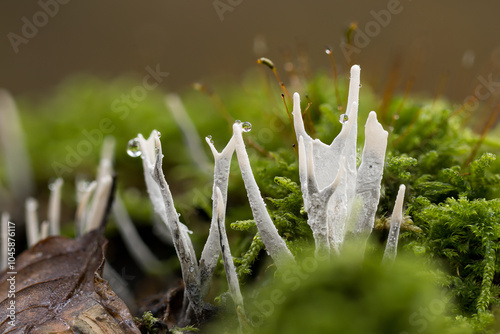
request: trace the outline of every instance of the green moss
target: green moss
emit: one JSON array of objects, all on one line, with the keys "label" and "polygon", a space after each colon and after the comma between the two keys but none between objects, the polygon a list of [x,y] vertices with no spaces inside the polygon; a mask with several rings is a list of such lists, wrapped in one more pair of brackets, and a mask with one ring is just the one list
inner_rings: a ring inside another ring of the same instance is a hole
[{"label": "green moss", "polygon": [[144,312],[141,319],[137,318],[134,319],[136,323],[138,323],[140,327],[143,327],[146,331],[147,334],[155,334],[159,333],[159,327],[157,326],[158,322],[159,319],[154,317],[152,313],[148,311],[149,312]]},{"label": "green moss", "polygon": [[500,265],[497,254],[500,248],[497,241],[500,237],[500,201],[479,199],[472,200],[462,197],[458,199],[449,198],[443,203],[436,205],[422,199],[418,201],[423,207],[414,213],[414,219],[424,230],[425,237],[421,237],[413,245],[425,247],[425,254],[441,262],[446,276],[443,284],[451,288],[458,301],[458,311],[468,316],[488,310],[491,306],[499,303],[498,296],[498,276]]},{"label": "green moss", "polygon": [[178,327],[173,327],[171,330],[171,332],[175,334],[189,332],[199,332],[199,329],[193,326],[187,326],[185,327],[180,328]]},{"label": "green moss", "polygon": [[264,333],[357,333],[471,333],[470,327],[466,324],[461,328],[452,322],[450,309],[451,297],[435,284],[429,268],[414,259],[401,256],[392,267],[381,266],[379,255],[369,255],[363,260],[346,250],[344,254],[327,262],[317,260],[313,257],[302,257],[296,267],[284,272],[269,286],[260,290],[256,298],[248,298],[249,309],[247,311],[249,319],[256,327],[255,333]]}]

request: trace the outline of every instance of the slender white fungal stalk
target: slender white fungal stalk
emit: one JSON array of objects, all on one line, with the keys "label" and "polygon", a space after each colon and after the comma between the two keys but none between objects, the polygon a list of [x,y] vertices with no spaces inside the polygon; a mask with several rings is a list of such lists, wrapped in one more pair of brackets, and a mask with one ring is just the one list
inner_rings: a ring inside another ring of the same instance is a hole
[{"label": "slender white fungal stalk", "polygon": [[101,178],[105,176],[112,176],[113,172],[113,163],[115,147],[116,142],[113,136],[108,136],[104,138],[102,146],[98,170],[96,179],[97,181]]},{"label": "slender white fungal stalk", "polygon": [[234,145],[235,141],[233,136],[221,153],[216,150],[211,140],[208,136],[206,140],[213,154],[215,162],[214,169],[214,179],[212,197],[212,217],[209,234],[201,255],[199,264],[200,268],[200,273],[201,295],[203,299],[208,292],[210,286],[210,282],[215,268],[220,255],[219,232],[217,217],[217,201],[216,188],[221,192],[223,203],[227,203],[227,191],[231,160],[234,152]]},{"label": "slender white fungal stalk", "polygon": [[48,237],[49,235],[49,229],[50,225],[48,221],[43,221],[40,226],[40,240],[42,240]]},{"label": "slender white fungal stalk", "polygon": [[381,124],[377,120],[376,112],[372,111],[369,115],[365,128],[365,144],[362,158],[362,162],[359,168],[356,186],[356,198],[361,205],[359,212],[353,212],[356,218],[353,218],[355,226],[353,232],[362,238],[367,239],[373,228],[375,216],[379,201],[381,184],[386,150],[387,144],[388,132],[383,129]]},{"label": "slender white fungal stalk", "polygon": [[119,193],[116,193],[115,200],[112,209],[112,213],[115,219],[118,228],[125,244],[129,252],[136,262],[141,268],[144,271],[152,273],[158,270],[162,263],[157,258],[150,250],[139,235],[120,197]]},{"label": "slender white fungal stalk", "polygon": [[50,193],[48,210],[49,232],[50,235],[60,235],[60,221],[61,199],[61,190],[63,183],[63,178],[58,178],[49,185]]},{"label": "slender white fungal stalk", "polygon": [[113,166],[112,168],[115,143],[114,137],[106,137],[103,142],[99,166],[96,179],[97,184],[85,224],[86,227],[85,232],[89,232],[100,227],[101,226],[109,204],[109,197],[110,197],[113,184]]},{"label": "slender white fungal stalk", "polygon": [[16,199],[24,201],[25,198],[33,193],[34,186],[33,175],[29,155],[25,144],[24,135],[16,106],[14,100],[8,91],[4,89],[0,89],[0,151],[5,163],[7,179],[7,187]]},{"label": "slender white fungal stalk", "polygon": [[392,263],[395,259],[397,254],[397,248],[400,229],[403,217],[403,205],[405,189],[405,185],[401,184],[399,189],[390,222],[391,224],[386,246],[385,252],[384,253],[383,262],[388,262]]},{"label": "slender white fungal stalk", "polygon": [[192,160],[202,171],[208,171],[209,167],[208,158],[203,150],[202,141],[191,119],[184,106],[180,97],[177,94],[171,93],[166,95],[165,100],[166,105],[171,112],[176,123],[181,131]]},{"label": "slender white fungal stalk", "polygon": [[162,170],[162,163],[163,155],[158,131],[153,130],[150,136],[147,140],[140,134],[129,142],[128,155],[137,156],[141,156],[143,164],[146,185],[148,193],[154,209],[169,229],[177,255],[180,261],[182,274],[185,287],[185,292],[190,304],[197,317],[201,316],[203,309],[203,302],[200,292],[199,269],[192,243],[189,237],[189,231],[185,225],[179,222],[179,216],[175,208],[172,196],[169,187]]},{"label": "slender white fungal stalk", "polygon": [[286,264],[294,261],[294,257],[286,245],[285,241],[280,236],[267,211],[266,206],[254,177],[247,152],[243,141],[242,132],[243,131],[241,123],[236,122],[233,126],[233,135],[235,138],[235,147],[242,177],[245,185],[250,206],[252,210],[256,225],[267,251],[274,261],[278,269],[282,269]]},{"label": "slender white fungal stalk", "polygon": [[220,247],[230,293],[236,306],[238,317],[240,324],[240,330],[243,331],[243,328],[246,322],[245,318],[245,314],[242,294],[241,293],[239,283],[230,249],[225,227],[225,202],[221,190],[216,186],[217,199],[216,202],[216,214],[219,234]]},{"label": "slender white fungal stalk", "polygon": [[165,206],[160,189],[154,180],[152,174],[153,176],[154,165],[156,160],[155,145],[155,138],[160,134],[154,129],[147,140],[140,134],[129,142],[129,146],[134,142],[138,147],[139,153],[142,159],[145,181],[148,194],[153,206],[154,211],[158,214],[165,225],[170,229],[170,224],[167,219]]},{"label": "slender white fungal stalk", "polygon": [[85,223],[85,233],[89,232],[98,228],[101,226],[105,215],[108,204],[109,197],[112,189],[113,179],[111,175],[106,175],[97,180],[97,185],[92,201],[89,212],[87,221]]},{"label": "slender white fungal stalk", "polygon": [[87,227],[88,208],[92,195],[94,194],[97,187],[97,182],[93,181],[87,184],[87,183],[83,181],[79,184],[85,190],[81,190],[81,197],[75,216],[75,221],[77,229],[78,235],[81,236],[86,233]]},{"label": "slender white fungal stalk", "polygon": [[356,167],[357,161],[356,157],[357,149],[357,131],[360,79],[360,67],[354,64],[351,68],[350,82],[348,98],[346,110],[346,114],[340,116],[339,120],[342,124],[342,129],[340,134],[334,141],[331,146],[335,145],[337,140],[342,148],[341,159],[345,159],[345,176],[343,181],[339,186],[339,190],[331,197],[328,208],[329,212],[330,238],[332,245],[338,254],[343,243],[345,235],[347,222],[353,206],[356,188],[357,171]]},{"label": "slender white fungal stalk", "polygon": [[81,202],[86,192],[87,192],[87,188],[89,184],[89,182],[81,176],[76,175],[75,180],[75,189],[76,203],[79,205]]},{"label": "slender white fungal stalk", "polygon": [[1,216],[0,233],[0,267],[0,271],[2,271],[7,267],[8,249],[8,224],[10,219],[10,215],[6,212],[3,212]]},{"label": "slender white fungal stalk", "polygon": [[200,293],[199,270],[197,261],[194,253],[194,249],[190,240],[187,227],[179,222],[179,217],[176,211],[171,193],[162,170],[162,159],[163,157],[161,145],[156,130],[152,134],[156,148],[155,159],[155,163],[152,169],[148,169],[152,179],[156,184],[161,194],[163,200],[164,210],[163,214],[170,229],[176,251],[181,264],[181,268],[183,279],[185,286],[185,293],[187,294],[190,304],[197,317],[200,318],[203,310],[203,301]]},{"label": "slender white fungal stalk", "polygon": [[28,198],[25,205],[26,213],[26,230],[28,247],[31,247],[39,241],[40,232],[39,234],[39,224],[37,211],[38,207],[38,203],[36,199],[32,198]]}]

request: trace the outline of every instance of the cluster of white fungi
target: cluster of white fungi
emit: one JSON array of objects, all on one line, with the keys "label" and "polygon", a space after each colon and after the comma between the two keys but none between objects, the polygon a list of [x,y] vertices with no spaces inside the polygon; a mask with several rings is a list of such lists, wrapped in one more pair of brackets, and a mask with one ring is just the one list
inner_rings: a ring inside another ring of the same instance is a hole
[{"label": "cluster of white fungi", "polygon": [[[363,249],[374,225],[375,215],[379,200],[388,134],[378,121],[374,111],[370,112],[365,128],[365,143],[360,166],[356,164],[358,102],[360,82],[360,66],[354,65],[351,69],[351,75],[347,108],[346,113],[341,116],[342,130],[330,145],[325,144],[317,139],[313,139],[306,133],[302,118],[299,93],[293,95],[293,115],[299,153],[299,173],[305,209],[308,215],[308,221],[313,233],[317,255],[341,253],[346,234],[358,239]],[[213,214],[209,235],[198,262],[187,228],[180,220],[162,170],[162,150],[158,131],[154,130],[147,140],[140,134],[130,142],[129,149],[142,157],[147,189],[155,210],[168,228],[181,264],[186,300],[186,317],[202,315],[204,299],[208,291],[212,275],[221,254],[226,273],[230,292],[236,306],[241,323],[245,322],[244,304],[230,250],[225,228],[225,216],[229,175],[231,159],[235,151],[255,222],[266,249],[279,270],[295,260],[285,242],[280,236],[267,210],[251,168],[250,162],[243,139],[243,132],[250,132],[250,124],[236,121],[233,126],[233,135],[221,153],[217,151],[210,137],[205,138],[215,158],[213,193]],[[402,216],[402,209],[405,187],[401,184],[391,222],[391,227],[383,261],[392,261],[396,255],[397,243]]]}]

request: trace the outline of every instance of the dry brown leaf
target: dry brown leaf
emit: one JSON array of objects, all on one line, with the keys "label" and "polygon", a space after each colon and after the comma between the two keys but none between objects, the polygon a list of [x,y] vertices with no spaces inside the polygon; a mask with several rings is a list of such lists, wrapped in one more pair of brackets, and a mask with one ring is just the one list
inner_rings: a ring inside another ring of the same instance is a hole
[{"label": "dry brown leaf", "polygon": [[[130,313],[123,301],[116,296],[107,282],[101,278],[104,261],[104,252],[106,241],[99,231],[93,231],[78,239],[70,239],[58,236],[45,239],[20,255],[16,260],[16,271],[15,279],[16,289],[15,298],[9,298],[7,293],[10,287],[7,272],[3,272],[0,277],[0,333],[89,333],[93,334],[112,333],[140,333],[133,321]],[[8,308],[12,300],[15,300],[16,314],[16,325],[11,327]]]}]

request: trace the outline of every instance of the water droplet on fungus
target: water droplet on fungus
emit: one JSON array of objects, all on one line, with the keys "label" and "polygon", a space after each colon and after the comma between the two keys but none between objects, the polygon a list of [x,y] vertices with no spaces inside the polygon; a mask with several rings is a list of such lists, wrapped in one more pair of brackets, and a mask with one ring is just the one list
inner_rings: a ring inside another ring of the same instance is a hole
[{"label": "water droplet on fungus", "polygon": [[242,123],[242,128],[244,132],[248,132],[251,131],[252,126],[250,122],[246,122]]},{"label": "water droplet on fungus", "polygon": [[142,152],[140,149],[140,145],[138,140],[136,138],[129,140],[127,147],[127,154],[132,157],[137,157],[141,156]]},{"label": "water droplet on fungus", "polygon": [[345,124],[348,120],[348,115],[346,114],[341,114],[339,117],[339,121],[341,124]]}]

